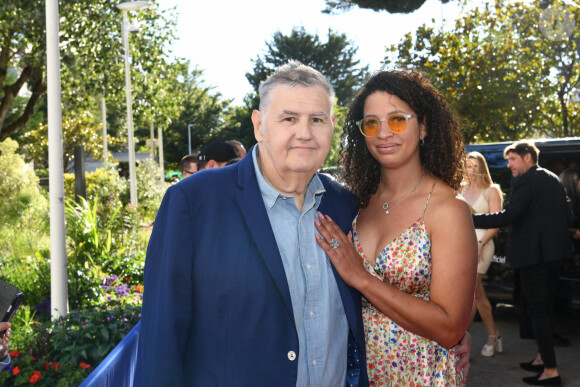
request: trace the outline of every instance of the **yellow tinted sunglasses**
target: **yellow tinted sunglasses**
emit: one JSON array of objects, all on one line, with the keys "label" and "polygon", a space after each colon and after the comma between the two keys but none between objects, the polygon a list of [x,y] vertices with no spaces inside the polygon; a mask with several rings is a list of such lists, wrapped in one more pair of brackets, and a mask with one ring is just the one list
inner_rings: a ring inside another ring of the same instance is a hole
[{"label": "yellow tinted sunglasses", "polygon": [[409,118],[418,117],[418,115],[414,115],[399,113],[392,113],[382,120],[379,120],[377,117],[371,116],[366,117],[356,122],[362,134],[367,137],[371,137],[375,136],[378,132],[380,128],[380,123],[386,121],[389,130],[394,133],[401,133],[405,131],[407,127],[408,120]]}]

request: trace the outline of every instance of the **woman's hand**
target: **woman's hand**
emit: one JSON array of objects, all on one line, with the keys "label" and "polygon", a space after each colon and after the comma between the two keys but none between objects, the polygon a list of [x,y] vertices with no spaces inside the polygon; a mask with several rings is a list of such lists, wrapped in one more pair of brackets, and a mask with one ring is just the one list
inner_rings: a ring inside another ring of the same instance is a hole
[{"label": "woman's hand", "polygon": [[0,331],[2,331],[6,330],[5,334],[0,338],[0,359],[4,359],[7,355],[9,350],[9,338],[11,334],[11,323],[5,322],[0,322]]},{"label": "woman's hand", "polygon": [[361,256],[357,253],[352,240],[352,234],[349,232],[348,236],[333,222],[331,218],[318,212],[319,218],[315,220],[315,225],[321,236],[314,234],[318,243],[326,253],[341,277],[347,285],[357,288],[368,275],[363,265]]}]

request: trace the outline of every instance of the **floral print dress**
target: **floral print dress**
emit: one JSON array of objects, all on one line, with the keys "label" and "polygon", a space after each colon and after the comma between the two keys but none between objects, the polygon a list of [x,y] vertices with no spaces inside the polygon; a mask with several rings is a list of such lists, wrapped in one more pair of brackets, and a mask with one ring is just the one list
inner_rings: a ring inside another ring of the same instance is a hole
[{"label": "floral print dress", "polygon": [[[456,373],[455,368],[457,357],[454,350],[447,349],[436,342],[405,330],[379,311],[363,297],[363,317],[366,339],[366,350],[369,381],[371,386],[452,386],[464,384],[461,373]],[[412,295],[426,300],[430,300],[431,260],[431,244],[425,226],[423,217],[433,190],[435,183],[431,190],[421,217],[406,230],[387,245],[377,258],[374,267],[369,264],[361,247],[356,228],[357,217],[353,222],[353,236],[355,245],[362,258],[366,270],[372,275]]]}]

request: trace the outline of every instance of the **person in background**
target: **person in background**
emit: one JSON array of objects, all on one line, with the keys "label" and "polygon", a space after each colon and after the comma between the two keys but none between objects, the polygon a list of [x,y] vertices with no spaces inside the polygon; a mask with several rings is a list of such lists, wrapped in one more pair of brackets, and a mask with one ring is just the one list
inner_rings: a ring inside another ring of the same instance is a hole
[{"label": "person in background", "polygon": [[180,167],[182,174],[183,178],[186,178],[193,175],[193,174],[197,172],[198,168],[197,163],[198,154],[196,153],[197,154],[187,155],[182,158],[180,162]]},{"label": "person in background", "polygon": [[[478,261],[475,300],[472,315],[472,321],[477,309],[488,333],[488,340],[481,350],[482,356],[490,357],[494,355],[495,350],[503,352],[501,337],[493,318],[491,304],[485,293],[482,281],[482,277],[487,273],[494,254],[494,243],[493,238],[499,231],[498,227],[493,229],[475,229],[478,242]],[[480,152],[469,152],[466,163],[467,175],[466,184],[463,190],[463,196],[471,207],[473,213],[485,213],[502,211],[502,194],[500,188],[497,184],[493,184],[485,158]]]},{"label": "person in background", "polygon": [[230,159],[226,164],[226,166],[229,165],[233,164],[241,160],[241,158],[237,157],[238,158]]},{"label": "person in background", "polygon": [[537,375],[523,378],[523,382],[530,385],[561,386],[561,380],[557,366],[554,348],[553,325],[553,305],[560,267],[562,260],[570,257],[571,251],[568,232],[569,208],[565,191],[557,176],[551,172],[538,166],[539,149],[531,142],[523,140],[507,146],[504,150],[504,156],[508,161],[507,167],[512,170],[513,180],[509,200],[502,211],[488,214],[477,214],[472,216],[476,228],[496,228],[509,225],[508,248],[508,259],[513,269],[519,270],[520,300],[520,310],[529,318],[538,347],[538,353],[532,361],[519,363],[521,368]]},{"label": "person in background", "polygon": [[9,347],[9,338],[11,334],[11,323],[7,322],[0,322],[0,331],[6,330],[5,334],[0,338],[0,371],[6,367],[10,364]]},{"label": "person in background", "polygon": [[218,141],[210,143],[204,146],[200,152],[197,159],[198,170],[214,168],[219,168],[225,166],[229,160],[236,158],[237,156],[234,146],[225,142]]},{"label": "person in background", "polygon": [[476,278],[477,244],[469,207],[457,194],[463,178],[464,148],[458,122],[440,93],[431,85],[423,74],[416,71],[382,71],[373,75],[354,99],[345,122],[343,158],[347,187],[353,190],[361,207],[353,223],[352,237],[344,233],[328,215],[319,215],[317,240],[328,256],[345,282],[363,294],[363,318],[366,336],[367,369],[371,386],[396,385],[455,386],[464,384],[466,375],[455,366],[460,362],[457,346],[469,324]]},{"label": "person in background", "polygon": [[245,148],[241,142],[237,140],[228,140],[226,142],[233,146],[235,146],[234,147],[236,151],[237,157],[241,159],[242,158],[247,154],[247,152]]}]

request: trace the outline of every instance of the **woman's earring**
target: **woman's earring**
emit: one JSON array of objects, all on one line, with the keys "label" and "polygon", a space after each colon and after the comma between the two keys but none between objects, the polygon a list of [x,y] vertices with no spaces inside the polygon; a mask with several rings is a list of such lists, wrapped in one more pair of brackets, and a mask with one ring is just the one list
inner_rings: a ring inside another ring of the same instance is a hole
[{"label": "woman's earring", "polygon": [[422,147],[426,146],[425,145],[425,141],[423,136],[420,141],[421,148]]}]

